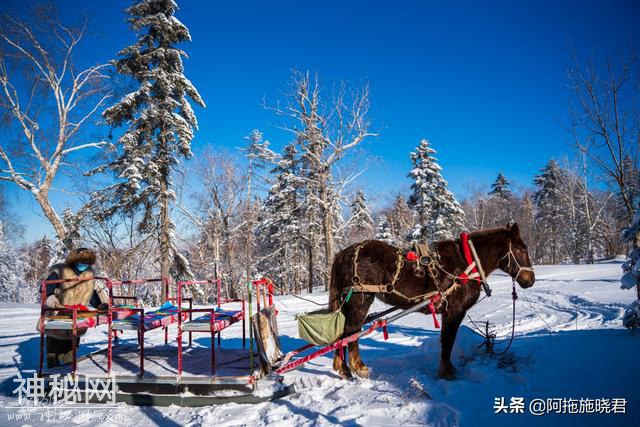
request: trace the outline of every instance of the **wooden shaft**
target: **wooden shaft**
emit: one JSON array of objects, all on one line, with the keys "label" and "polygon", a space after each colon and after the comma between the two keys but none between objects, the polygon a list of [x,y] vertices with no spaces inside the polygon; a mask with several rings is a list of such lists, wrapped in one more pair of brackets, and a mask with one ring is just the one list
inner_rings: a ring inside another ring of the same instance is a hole
[{"label": "wooden shaft", "polygon": [[471,239],[469,239],[468,242],[470,248],[475,262],[476,262],[476,266],[480,275],[481,279],[484,283],[488,283],[483,269],[473,243]]}]

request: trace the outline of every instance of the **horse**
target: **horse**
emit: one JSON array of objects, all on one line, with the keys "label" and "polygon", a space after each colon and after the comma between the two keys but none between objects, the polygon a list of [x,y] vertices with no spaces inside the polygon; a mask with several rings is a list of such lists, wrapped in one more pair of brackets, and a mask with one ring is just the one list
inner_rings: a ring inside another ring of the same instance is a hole
[{"label": "horse", "polygon": [[[345,316],[344,337],[360,332],[370,307],[376,297],[384,303],[402,309],[406,309],[417,303],[407,298],[418,297],[432,291],[444,291],[449,294],[435,304],[436,313],[442,314],[441,351],[438,373],[440,378],[451,380],[456,378],[456,371],[450,359],[451,353],[459,327],[468,310],[478,301],[482,288],[480,280],[470,280],[463,284],[458,277],[469,265],[460,239],[437,241],[432,249],[437,253],[439,266],[433,274],[425,274],[425,270],[415,269],[418,264],[404,260],[399,262],[399,249],[384,242],[376,240],[365,241],[346,248],[336,255],[332,266],[329,293],[329,307],[334,311],[340,309]],[[520,235],[519,227],[515,222],[503,227],[469,233],[469,239],[473,242],[479,263],[487,276],[497,269],[504,271],[523,288],[529,288],[534,284],[535,278],[527,248]],[[348,362],[338,349],[334,355],[333,368],[344,378],[352,378],[352,370],[358,377],[369,378],[369,369],[362,361],[357,340],[348,344]],[[386,292],[354,293],[346,302],[342,302],[345,292],[356,283],[363,283],[384,285],[394,283],[394,287],[401,294]],[[426,306],[420,311],[426,314],[432,314]]]}]

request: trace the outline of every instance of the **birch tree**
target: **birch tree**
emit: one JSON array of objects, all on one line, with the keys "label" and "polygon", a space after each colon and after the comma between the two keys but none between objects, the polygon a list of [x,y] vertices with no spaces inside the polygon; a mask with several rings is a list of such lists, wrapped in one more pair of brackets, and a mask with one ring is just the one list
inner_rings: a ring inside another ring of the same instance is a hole
[{"label": "birch tree", "polygon": [[598,168],[609,183],[619,190],[626,219],[628,224],[632,222],[635,208],[629,176],[625,167],[625,159],[631,159],[636,171],[640,145],[640,113],[639,108],[640,80],[635,57],[627,60],[614,61],[609,60],[601,72],[593,59],[582,66],[576,58],[574,68],[568,72],[574,94],[571,111],[572,117],[572,126],[576,147],[586,155]]},{"label": "birch tree", "polygon": [[370,131],[369,112],[369,90],[367,85],[359,89],[349,89],[345,83],[340,83],[327,99],[322,97],[318,77],[312,78],[309,73],[294,72],[290,91],[285,108],[275,107],[275,112],[288,118],[285,128],[294,134],[301,153],[302,163],[302,175],[305,180],[306,195],[305,200],[308,215],[309,277],[309,288],[312,288],[313,252],[311,247],[316,239],[315,224],[319,223],[321,229],[324,252],[324,267],[322,273],[326,289],[329,281],[329,274],[335,251],[335,214],[340,196],[335,178],[338,163],[359,145],[377,134]]},{"label": "birch tree", "polygon": [[25,191],[29,192],[54,230],[58,240],[69,248],[72,244],[67,238],[67,232],[62,218],[51,202],[50,195],[55,188],[56,179],[63,170],[71,171],[77,168],[74,164],[77,156],[89,150],[102,147],[106,142],[88,139],[82,132],[94,119],[109,97],[105,63],[82,69],[77,66],[75,60],[76,51],[86,32],[88,24],[86,19],[77,27],[64,24],[51,6],[37,8],[35,16],[27,21],[5,15],[0,26],[0,110],[7,128],[0,146],[0,181],[10,182]]}]

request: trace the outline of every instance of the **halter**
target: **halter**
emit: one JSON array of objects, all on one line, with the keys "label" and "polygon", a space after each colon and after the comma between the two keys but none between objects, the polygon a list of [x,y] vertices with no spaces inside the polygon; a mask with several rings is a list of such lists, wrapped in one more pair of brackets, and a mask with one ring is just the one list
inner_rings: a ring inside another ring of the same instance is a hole
[{"label": "halter", "polygon": [[522,267],[518,262],[516,257],[512,250],[512,245],[510,240],[509,245],[508,251],[500,260],[500,264],[506,257],[508,261],[507,268],[510,268],[512,260],[518,269],[517,273],[516,273],[515,277],[511,276],[513,280],[517,281],[519,276],[523,272],[534,272],[533,267]]}]

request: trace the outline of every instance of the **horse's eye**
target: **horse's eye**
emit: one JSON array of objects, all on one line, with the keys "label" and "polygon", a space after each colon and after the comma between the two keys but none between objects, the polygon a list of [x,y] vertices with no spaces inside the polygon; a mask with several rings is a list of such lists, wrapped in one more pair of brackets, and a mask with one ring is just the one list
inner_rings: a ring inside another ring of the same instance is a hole
[{"label": "horse's eye", "polygon": [[516,250],[521,251],[527,251],[527,248],[525,244],[523,243],[517,242],[519,243],[514,243],[513,246]]}]

